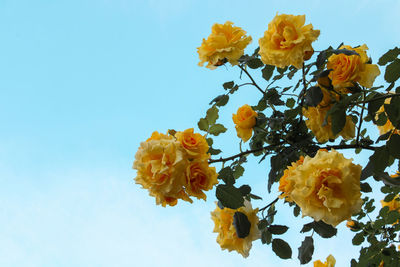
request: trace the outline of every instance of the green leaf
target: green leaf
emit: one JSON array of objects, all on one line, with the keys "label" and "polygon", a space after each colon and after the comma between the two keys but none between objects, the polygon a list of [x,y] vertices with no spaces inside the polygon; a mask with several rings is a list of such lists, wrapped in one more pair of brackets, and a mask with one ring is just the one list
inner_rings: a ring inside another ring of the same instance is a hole
[{"label": "green leaf", "polygon": [[250,67],[252,69],[256,69],[261,67],[264,66],[263,62],[258,58],[253,58],[249,60],[246,63],[246,65]]},{"label": "green leaf", "polygon": [[222,151],[219,149],[215,149],[211,147],[209,147],[209,149],[207,153],[210,153],[212,155],[217,155],[221,153]]},{"label": "green leaf", "polygon": [[217,136],[221,133],[227,132],[226,131],[227,129],[221,124],[215,124],[211,126],[208,132],[213,135]]},{"label": "green leaf", "polygon": [[227,95],[222,95],[221,97],[216,103],[217,106],[225,106],[229,100],[229,96]]},{"label": "green leaf", "polygon": [[233,175],[235,179],[237,179],[243,175],[245,169],[240,165],[237,165],[235,168]]},{"label": "green leaf", "polygon": [[279,235],[284,234],[288,229],[288,227],[283,225],[270,225],[268,229],[272,234]]},{"label": "green leaf", "polygon": [[207,119],[201,118],[198,123],[198,126],[200,130],[205,131],[207,132],[209,127],[209,125]]},{"label": "green leaf", "polygon": [[239,238],[244,238],[248,236],[250,232],[251,224],[247,217],[244,213],[240,212],[235,212],[234,216],[233,217],[233,226],[235,227],[236,233]]},{"label": "green leaf", "polygon": [[258,225],[258,229],[261,230],[262,230],[268,226],[268,223],[266,219],[263,219],[259,221]]},{"label": "green leaf", "polygon": [[395,82],[400,76],[400,59],[395,59],[393,62],[388,65],[387,65],[384,77],[387,82],[392,83],[390,82]]},{"label": "green leaf", "polygon": [[298,216],[300,213],[300,207],[296,205],[294,208],[293,213],[295,217],[299,217]]},{"label": "green leaf", "polygon": [[352,240],[352,244],[357,246],[361,244],[364,240],[365,238],[363,234],[363,232],[360,232],[358,233],[354,236]]},{"label": "green leaf", "polygon": [[372,189],[368,183],[360,183],[361,192],[363,192],[367,193],[372,192]]},{"label": "green leaf", "polygon": [[262,76],[265,80],[269,81],[268,80],[272,77],[273,73],[275,67],[271,65],[265,65],[265,66],[262,70]]},{"label": "green leaf", "polygon": [[250,194],[251,190],[251,187],[248,185],[243,185],[239,187],[239,189],[242,195],[245,196],[249,194]]},{"label": "green leaf", "polygon": [[250,197],[253,199],[258,200],[262,200],[262,198],[256,195],[252,194],[250,194]]},{"label": "green leaf", "polygon": [[334,227],[322,221],[318,221],[313,223],[313,227],[316,233],[317,232],[321,237],[325,238],[329,238],[335,236],[337,233],[337,229]]},{"label": "green leaf", "polygon": [[395,158],[400,159],[400,136],[396,134],[393,134],[389,140],[386,145],[388,148],[390,155],[391,155]]},{"label": "green leaf", "polygon": [[270,244],[272,239],[272,235],[271,233],[267,231],[263,231],[261,234],[261,240],[263,244]]},{"label": "green leaf", "polygon": [[396,194],[392,193],[391,193],[387,195],[386,195],[384,199],[384,202],[389,202],[393,200],[394,198],[395,196],[396,198]]},{"label": "green leaf", "polygon": [[313,86],[307,90],[305,97],[305,102],[307,106],[310,106],[315,107],[321,102],[323,98],[323,94],[321,88],[318,86]]},{"label": "green leaf", "polygon": [[[372,101],[368,103],[368,113],[374,116],[375,114],[384,103],[385,99],[381,98],[380,100],[378,97],[383,96],[377,92],[371,100],[369,101]],[[376,98],[378,98],[379,99],[373,100]]]},{"label": "green leaf", "polygon": [[293,98],[288,98],[286,102],[286,106],[290,108],[293,108],[296,102]]},{"label": "green leaf", "polygon": [[388,64],[386,63],[391,62],[395,60],[400,53],[400,49],[397,47],[394,48],[389,50],[384,54],[381,56],[378,62],[378,64],[382,66]]},{"label": "green leaf", "polygon": [[330,114],[331,120],[331,124],[332,132],[334,136],[341,132],[345,125],[346,121],[346,116],[345,109],[339,105],[335,104],[332,108]]},{"label": "green leaf", "polygon": [[222,169],[221,169],[218,174],[218,179],[222,179],[226,184],[230,184],[231,185],[235,183],[235,180],[232,169],[230,167],[226,167]]},{"label": "green leaf", "polygon": [[400,218],[400,213],[398,211],[394,210],[391,211],[390,210],[386,218],[386,223],[391,224],[393,224],[397,222]]},{"label": "green leaf", "polygon": [[233,88],[234,84],[234,82],[232,81],[228,82],[225,82],[223,85],[224,90],[225,89],[229,89]]},{"label": "green leaf", "polygon": [[303,227],[300,232],[301,233],[303,233],[311,231],[313,228],[313,226],[314,222],[313,222],[311,223],[310,223],[303,225]]},{"label": "green leaf", "polygon": [[388,118],[395,128],[399,129],[400,127],[400,98],[398,97],[393,97],[390,102],[390,104],[384,104],[385,112],[387,113],[388,117]]},{"label": "green leaf", "polygon": [[216,124],[215,123],[219,116],[218,113],[219,111],[217,107],[214,106],[208,109],[206,114],[206,118],[210,125]]},{"label": "green leaf", "polygon": [[216,189],[216,196],[223,206],[229,208],[233,209],[237,209],[243,206],[244,204],[244,199],[239,189],[231,185],[218,185]]},{"label": "green leaf", "polygon": [[285,241],[281,239],[273,239],[272,242],[272,249],[275,253],[278,256],[283,259],[287,259],[291,258],[292,254],[292,251],[288,243]]},{"label": "green leaf", "polygon": [[376,174],[383,172],[387,166],[389,161],[389,151],[388,151],[386,146],[376,147],[374,154],[370,156],[370,158],[369,159],[373,167],[373,173]]},{"label": "green leaf", "polygon": [[301,245],[298,249],[299,251],[298,255],[298,259],[299,259],[301,264],[305,264],[311,261],[312,257],[314,251],[313,238],[307,235]]}]

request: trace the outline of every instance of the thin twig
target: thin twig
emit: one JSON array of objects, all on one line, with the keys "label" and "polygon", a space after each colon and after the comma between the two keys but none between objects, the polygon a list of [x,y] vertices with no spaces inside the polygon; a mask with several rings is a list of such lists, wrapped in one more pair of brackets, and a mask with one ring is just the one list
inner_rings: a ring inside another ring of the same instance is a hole
[{"label": "thin twig", "polygon": [[249,73],[242,65],[238,65],[241,70],[249,77],[252,82],[253,85],[264,95],[266,94],[258,85],[253,78]]},{"label": "thin twig", "polygon": [[[365,104],[364,102],[362,105],[362,107],[360,116],[360,120],[357,133],[356,144],[358,145],[359,143],[361,128],[363,120],[363,115]],[[365,91],[363,91],[363,102],[365,98]]]},{"label": "thin twig", "polygon": [[279,200],[279,197],[278,197],[270,203],[264,207],[258,210],[258,212],[261,212],[268,208],[274,204]]}]

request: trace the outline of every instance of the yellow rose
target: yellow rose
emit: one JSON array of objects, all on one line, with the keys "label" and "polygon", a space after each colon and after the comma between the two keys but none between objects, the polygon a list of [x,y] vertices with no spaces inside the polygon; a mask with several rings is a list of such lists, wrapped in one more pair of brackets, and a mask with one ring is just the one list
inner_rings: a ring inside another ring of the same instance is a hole
[{"label": "yellow rose", "polygon": [[320,104],[315,107],[302,108],[303,115],[308,119],[305,122],[307,127],[312,131],[319,143],[324,143],[331,139],[331,140],[336,139],[339,135],[346,139],[352,139],[355,135],[355,125],[350,116],[346,116],[346,122],[344,128],[337,135],[333,135],[331,121],[331,117],[327,118],[327,121],[324,125],[325,118],[328,112],[333,105],[331,103],[332,96],[330,94],[325,88],[321,88],[323,95],[323,99]]},{"label": "yellow rose", "polygon": [[336,262],[335,258],[331,255],[329,255],[326,260],[325,263],[323,263],[319,260],[315,261],[314,263],[314,267],[334,267],[336,263]]},{"label": "yellow rose", "polygon": [[304,158],[303,156],[300,156],[300,159],[295,162],[292,162],[291,166],[288,166],[284,171],[284,173],[279,182],[279,186],[278,190],[282,192],[284,192],[278,197],[283,198],[285,198],[287,202],[291,202],[293,201],[290,197],[290,193],[292,192],[293,188],[293,182],[288,180],[287,178],[292,175],[292,173],[299,165],[303,164]]},{"label": "yellow rose", "polygon": [[237,136],[243,140],[243,143],[247,141],[251,138],[253,129],[256,123],[256,118],[258,115],[249,105],[245,104],[237,110],[237,114],[233,114],[232,117],[237,132]]},{"label": "yellow rose", "polygon": [[224,24],[214,24],[212,27],[212,32],[207,39],[208,40],[203,39],[201,46],[197,48],[198,53],[200,59],[199,66],[203,66],[204,62],[208,62],[206,68],[214,69],[218,66],[222,65],[227,61],[234,65],[238,65],[238,59],[244,54],[244,50],[246,47],[252,40],[251,36],[246,36],[246,32],[239,27],[233,26],[233,22],[228,21]]},{"label": "yellow rose", "polygon": [[365,44],[361,46],[356,48],[345,45],[341,46],[340,49],[345,49],[355,51],[359,55],[332,54],[328,59],[327,68],[333,70],[329,73],[329,77],[332,81],[332,85],[337,88],[341,88],[340,92],[346,93],[350,92],[344,87],[351,87],[353,82],[357,82],[364,87],[371,88],[375,79],[380,73],[378,66],[374,64],[368,64],[369,59],[365,51],[369,48]]},{"label": "yellow rose", "polygon": [[[245,258],[249,256],[249,252],[252,246],[252,242],[260,237],[260,233],[258,229],[258,219],[257,215],[258,209],[252,209],[251,203],[245,200],[245,206],[235,210],[234,209],[226,208],[221,209],[217,206],[215,210],[211,212],[211,216],[214,222],[215,226],[213,232],[218,233],[217,241],[220,245],[223,250],[226,249],[229,251],[235,250],[239,253]],[[237,235],[236,230],[233,224],[233,219],[234,215],[237,211],[245,214],[251,224],[249,236],[240,239]]]},{"label": "yellow rose", "polygon": [[298,16],[282,14],[283,15],[276,15],[274,19],[269,23],[268,28],[263,37],[259,39],[259,43],[260,49],[259,53],[264,64],[273,65],[282,68],[292,65],[298,69],[302,68],[303,60],[310,58],[314,50],[310,44],[317,39],[320,33],[320,30],[314,30],[312,24],[304,25],[305,21],[305,15],[298,15]]},{"label": "yellow rose", "polygon": [[135,160],[132,168],[137,170],[137,175],[135,179],[135,182],[142,185],[142,187],[149,190],[151,196],[156,197],[156,203],[163,206],[176,204],[178,198],[188,201],[192,201],[187,196],[183,189],[186,181],[185,176],[185,170],[188,163],[185,152],[180,143],[174,137],[154,132],[150,138],[146,142],[142,142],[135,156]]},{"label": "yellow rose", "polygon": [[215,167],[209,167],[208,161],[192,161],[188,166],[186,170],[186,191],[190,196],[194,196],[198,198],[198,199],[202,199],[206,200],[206,196],[203,191],[207,191],[213,188],[214,185],[218,183],[217,179],[218,175],[216,172]]},{"label": "yellow rose", "polygon": [[[395,128],[389,119],[388,118],[385,124],[381,126],[377,125],[377,127],[380,133],[380,135],[382,135],[392,130],[393,130],[393,134],[399,134],[400,136],[400,130]],[[378,119],[379,114],[385,112],[384,109],[384,105],[382,105],[378,111],[377,111],[375,119]],[[385,104],[389,104],[391,98],[386,98],[385,100]],[[387,115],[386,112],[385,114]]]},{"label": "yellow rose", "polygon": [[174,135],[181,144],[191,158],[197,158],[206,157],[208,158],[207,152],[209,148],[209,147],[206,140],[202,135],[198,133],[194,133],[193,127],[182,132],[178,132]]},{"label": "yellow rose", "polygon": [[287,195],[301,208],[303,216],[310,216],[316,221],[321,220],[328,224],[335,226],[345,220],[350,219],[351,215],[359,211],[362,204],[360,189],[360,184],[361,166],[353,164],[351,159],[347,159],[340,153],[332,149],[331,152],[319,150],[313,159],[307,155],[304,159],[303,164],[296,167],[286,179],[293,184],[293,190]]}]

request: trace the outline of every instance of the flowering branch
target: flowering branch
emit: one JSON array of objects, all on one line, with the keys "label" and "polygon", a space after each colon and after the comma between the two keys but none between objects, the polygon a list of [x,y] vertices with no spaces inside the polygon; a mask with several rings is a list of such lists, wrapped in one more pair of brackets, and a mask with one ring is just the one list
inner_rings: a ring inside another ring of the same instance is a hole
[{"label": "flowering branch", "polygon": [[249,73],[242,65],[238,65],[241,70],[249,77],[252,82],[252,83],[263,95],[267,95],[266,94],[258,85],[253,78]]}]

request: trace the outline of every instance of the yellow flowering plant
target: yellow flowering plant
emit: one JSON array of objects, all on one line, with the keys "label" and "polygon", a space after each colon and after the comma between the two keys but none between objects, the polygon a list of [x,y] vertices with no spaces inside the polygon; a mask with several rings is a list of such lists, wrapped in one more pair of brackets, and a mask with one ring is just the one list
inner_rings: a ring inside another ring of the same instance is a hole
[{"label": "yellow flowering plant", "polygon": [[[212,99],[204,117],[200,118],[197,125],[202,134],[198,133],[192,128],[182,131],[169,130],[167,134],[155,132],[146,141],[141,143],[132,166],[137,172],[135,179],[163,207],[177,205],[178,200],[193,202],[193,198],[206,200],[206,192],[215,189],[217,207],[211,214],[218,243],[223,250],[234,251],[247,258],[255,241],[265,244],[281,259],[293,258],[293,245],[298,247],[297,254],[300,264],[312,263],[314,251],[324,249],[314,245],[314,233],[324,238],[335,238],[339,225],[347,225],[354,234],[352,245],[362,247],[357,259],[352,259],[351,266],[379,266],[383,261],[386,266],[396,266],[400,260],[400,252],[395,249],[399,244],[400,222],[399,202],[400,178],[389,176],[390,166],[400,167],[400,87],[394,87],[400,77],[400,49],[396,47],[383,54],[376,63],[367,55],[368,45],[346,45],[335,39],[335,47],[319,48],[317,41],[321,33],[311,24],[306,24],[306,15],[277,14],[270,22],[254,51],[245,53],[252,38],[241,28],[228,21],[223,24],[214,24],[209,35],[197,49],[201,65],[213,70],[227,62],[241,72],[239,78],[223,83],[223,91]],[[269,201],[265,203],[260,196],[255,195],[252,186],[246,183],[245,163],[255,158],[259,162],[268,161],[267,190]],[[242,103],[232,107],[236,111],[226,124],[219,118],[227,115],[221,112],[236,92],[250,86],[260,94],[258,99],[243,97],[237,100]],[[295,231],[281,219],[292,213],[287,210],[293,208],[294,222],[304,224],[299,234],[305,236],[301,244],[291,244],[280,235]],[[227,155],[219,145],[221,134],[229,134],[231,142],[239,141],[237,154]],[[385,195],[381,208],[374,213],[377,206],[369,193],[376,191],[381,184],[380,191]],[[334,266],[336,261],[330,254],[325,263],[314,259],[314,266]],[[379,87],[376,83],[382,71],[384,82]],[[370,158],[362,165],[358,163],[366,156]],[[346,151],[355,151],[352,160]],[[262,201],[258,208],[251,208]],[[212,164],[220,166],[218,171]]]}]

